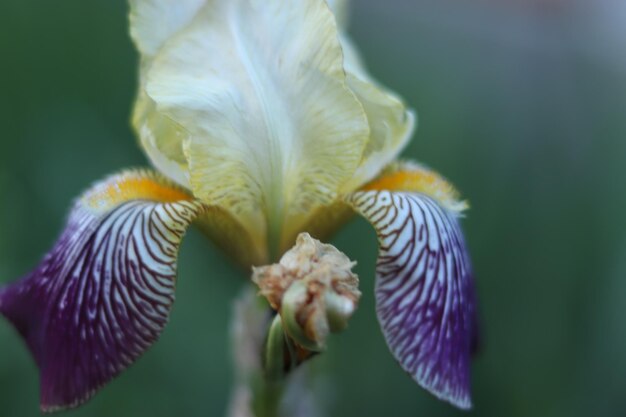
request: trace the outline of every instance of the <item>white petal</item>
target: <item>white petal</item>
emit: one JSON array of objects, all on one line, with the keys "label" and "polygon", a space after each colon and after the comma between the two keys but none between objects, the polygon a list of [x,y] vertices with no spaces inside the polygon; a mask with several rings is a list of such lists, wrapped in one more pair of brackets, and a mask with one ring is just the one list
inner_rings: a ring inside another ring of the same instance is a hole
[{"label": "white petal", "polygon": [[146,57],[152,56],[159,50],[163,43],[190,22],[207,0],[129,0],[130,6],[130,28],[131,36],[136,44],[139,51]]},{"label": "white petal", "polygon": [[327,2],[332,11],[335,16],[338,25],[341,30],[345,30],[347,26],[348,22],[349,8],[349,0],[327,0]]}]

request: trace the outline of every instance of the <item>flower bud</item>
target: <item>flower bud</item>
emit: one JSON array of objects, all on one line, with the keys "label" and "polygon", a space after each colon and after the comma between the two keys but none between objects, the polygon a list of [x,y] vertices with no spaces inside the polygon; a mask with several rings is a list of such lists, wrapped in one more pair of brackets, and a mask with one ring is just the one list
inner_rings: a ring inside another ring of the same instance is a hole
[{"label": "flower bud", "polygon": [[341,331],[346,328],[349,319],[356,309],[361,294],[358,288],[359,279],[351,270],[355,263],[333,246],[314,239],[307,233],[303,233],[298,236],[295,246],[283,255],[279,263],[254,269],[252,279],[260,287],[260,294],[266,297],[272,307],[279,312],[285,332],[298,344],[311,351],[323,351],[329,333]]}]

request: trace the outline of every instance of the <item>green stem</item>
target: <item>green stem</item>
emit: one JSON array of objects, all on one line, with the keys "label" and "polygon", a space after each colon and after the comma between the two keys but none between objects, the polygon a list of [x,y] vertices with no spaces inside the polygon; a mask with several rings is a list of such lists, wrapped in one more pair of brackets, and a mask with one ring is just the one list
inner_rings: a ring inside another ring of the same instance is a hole
[{"label": "green stem", "polygon": [[[286,376],[283,369],[283,363],[285,344],[284,334],[279,315],[271,319],[269,306],[266,301],[256,296],[254,287],[249,286],[235,304],[232,332],[237,385],[234,390],[230,408],[231,417],[242,415],[251,415],[255,417],[279,417],[286,389]],[[249,410],[244,414],[243,409]]]},{"label": "green stem", "polygon": [[285,388],[285,353],[286,345],[284,332],[281,318],[276,314],[269,327],[263,351],[262,371],[261,371],[254,390],[253,409],[256,417],[278,417],[279,411]]},{"label": "green stem", "polygon": [[285,390],[285,384],[283,380],[278,381],[270,380],[262,376],[257,381],[253,390],[253,394],[252,407],[255,417],[278,417]]}]

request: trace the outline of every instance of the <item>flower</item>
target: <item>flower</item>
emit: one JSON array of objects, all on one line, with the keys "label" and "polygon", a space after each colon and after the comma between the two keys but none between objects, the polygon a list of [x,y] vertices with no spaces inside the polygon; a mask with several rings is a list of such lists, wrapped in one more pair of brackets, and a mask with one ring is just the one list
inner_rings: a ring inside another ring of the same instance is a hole
[{"label": "flower", "polygon": [[[142,355],[157,340],[167,321],[174,298],[177,252],[186,228],[193,222],[247,268],[277,261],[293,244],[302,231],[324,240],[355,212],[369,220],[378,234],[380,250],[376,273],[377,314],[388,346],[401,367],[423,388],[461,408],[471,407],[469,363],[476,336],[474,280],[458,220],[466,206],[452,186],[437,173],[416,163],[396,160],[413,131],[415,116],[396,95],[372,80],[345,31],[346,0],[298,0],[130,0],[130,31],[140,55],[139,88],[132,120],[141,144],[157,172],[136,170],[122,172],[94,185],[77,200],[62,235],[39,266],[23,279],[0,290],[0,312],[9,319],[25,340],[41,372],[41,410],[52,411],[80,405]],[[291,286],[330,285],[334,276],[310,275]],[[314,306],[310,313],[318,326],[330,325]],[[326,327],[317,335],[322,344]],[[325,297],[340,297],[327,291]],[[341,265],[352,266],[346,258]]]}]

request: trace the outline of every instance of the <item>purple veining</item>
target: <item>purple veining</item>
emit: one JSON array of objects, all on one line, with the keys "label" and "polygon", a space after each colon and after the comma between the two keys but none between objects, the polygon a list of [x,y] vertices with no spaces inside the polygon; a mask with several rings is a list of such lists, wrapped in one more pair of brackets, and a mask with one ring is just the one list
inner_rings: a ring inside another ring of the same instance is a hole
[{"label": "purple veining", "polygon": [[[20,281],[0,291],[0,312],[11,322],[27,344],[40,370],[41,380],[41,407],[43,411],[52,411],[77,406],[89,399],[96,391],[130,365],[156,341],[167,322],[174,297],[177,250],[185,230],[197,213],[197,208],[191,203],[162,204],[145,201],[131,201],[120,205],[107,213],[95,213],[78,204],[71,214],[67,226],[53,248],[36,269]],[[168,231],[164,234],[154,231],[159,227]]]}]

